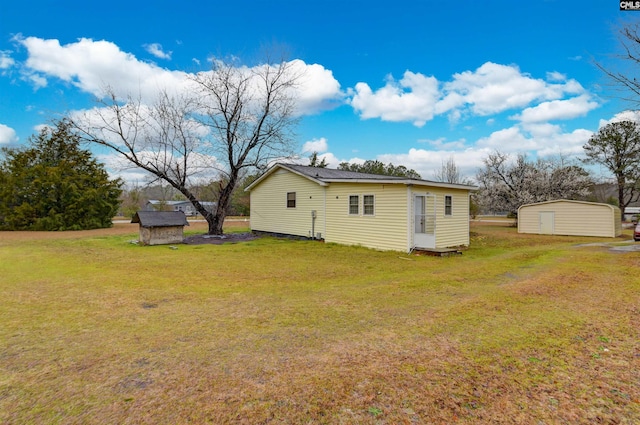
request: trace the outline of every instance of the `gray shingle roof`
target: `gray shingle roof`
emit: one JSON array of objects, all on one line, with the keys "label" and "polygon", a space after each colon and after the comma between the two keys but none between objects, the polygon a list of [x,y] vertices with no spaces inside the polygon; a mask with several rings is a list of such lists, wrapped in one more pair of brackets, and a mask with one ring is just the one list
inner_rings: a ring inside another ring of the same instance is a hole
[{"label": "gray shingle roof", "polygon": [[140,223],[140,227],[168,227],[185,225],[189,225],[185,215],[182,211],[139,211],[133,216],[131,223]]},{"label": "gray shingle roof", "polygon": [[327,185],[336,182],[347,182],[351,181],[359,183],[371,183],[376,182],[385,183],[428,186],[469,190],[477,190],[477,187],[469,185],[448,183],[394,176],[382,175],[339,170],[327,168],[323,168],[294,164],[277,163],[263,174],[244,190],[249,191],[265,180],[268,176],[279,168],[283,168],[315,181],[322,185]]}]

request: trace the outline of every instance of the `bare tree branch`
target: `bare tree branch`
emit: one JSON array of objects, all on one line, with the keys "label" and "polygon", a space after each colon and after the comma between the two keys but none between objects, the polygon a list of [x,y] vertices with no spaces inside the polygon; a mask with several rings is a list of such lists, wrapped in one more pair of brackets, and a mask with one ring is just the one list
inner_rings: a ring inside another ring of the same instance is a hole
[{"label": "bare tree branch", "polygon": [[[189,91],[182,94],[172,94],[166,89],[160,90],[154,104],[145,104],[141,100],[130,97],[123,101],[118,99],[114,90],[108,89],[106,98],[99,102],[99,107],[69,119],[84,141],[106,147],[133,165],[168,183],[183,194],[208,221],[210,234],[220,234],[233,191],[238,183],[242,170],[254,167],[261,168],[274,159],[290,156],[293,152],[294,142],[293,128],[298,120],[295,114],[296,89],[300,77],[292,62],[267,63],[251,68],[216,60],[211,71],[199,73],[191,77]],[[190,188],[200,173],[212,170],[222,175],[216,211],[207,211]]]},{"label": "bare tree branch", "polygon": [[515,161],[510,161],[510,157],[506,154],[496,151],[484,159],[485,167],[478,172],[476,178],[480,185],[479,202],[485,210],[496,212],[506,212],[516,215],[519,207],[525,204],[558,199],[583,199],[587,197],[592,183],[589,174],[582,168],[576,165],[567,164],[564,160],[540,159],[534,162],[528,160],[525,155],[518,155]]}]

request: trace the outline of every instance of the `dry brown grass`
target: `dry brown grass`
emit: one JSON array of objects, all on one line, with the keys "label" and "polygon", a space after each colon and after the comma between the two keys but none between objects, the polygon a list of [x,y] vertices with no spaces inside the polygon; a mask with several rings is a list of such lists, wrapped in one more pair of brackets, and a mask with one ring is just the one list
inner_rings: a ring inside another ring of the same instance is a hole
[{"label": "dry brown grass", "polygon": [[637,253],[614,253],[603,247],[576,247],[595,239],[518,235],[513,228],[474,225],[472,245],[460,258],[421,257],[327,244],[269,239],[223,246],[138,247],[127,242],[135,236],[135,228],[118,226],[108,232],[36,235],[0,234],[0,372],[0,422],[11,424],[34,423],[94,424],[271,423],[384,424],[449,423],[532,424],[632,424],[640,422],[640,259]]}]

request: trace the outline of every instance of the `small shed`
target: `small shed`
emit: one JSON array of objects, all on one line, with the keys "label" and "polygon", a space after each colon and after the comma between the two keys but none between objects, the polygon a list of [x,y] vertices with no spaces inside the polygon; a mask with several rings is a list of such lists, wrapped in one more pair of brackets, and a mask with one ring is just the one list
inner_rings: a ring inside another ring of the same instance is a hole
[{"label": "small shed", "polygon": [[523,205],[518,210],[518,233],[524,233],[558,235],[606,237],[616,237],[622,233],[620,208],[607,204],[568,200],[554,200],[545,202]]},{"label": "small shed", "polygon": [[182,211],[139,211],[134,216],[131,223],[139,223],[139,228],[140,242],[144,245],[156,245],[178,243],[182,243],[184,239],[183,232],[183,226],[189,225],[185,215]]}]

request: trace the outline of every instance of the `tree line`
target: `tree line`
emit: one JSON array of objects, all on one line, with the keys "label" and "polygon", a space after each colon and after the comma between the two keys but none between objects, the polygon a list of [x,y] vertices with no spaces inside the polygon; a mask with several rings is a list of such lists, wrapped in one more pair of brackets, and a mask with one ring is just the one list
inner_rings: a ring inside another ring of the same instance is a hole
[{"label": "tree line", "polygon": [[[109,178],[104,167],[83,146],[97,146],[106,149],[128,164],[147,173],[153,181],[166,185],[190,202],[207,221],[209,234],[221,234],[226,214],[248,207],[248,198],[241,191],[272,162],[294,157],[294,129],[299,119],[295,104],[304,78],[293,61],[275,60],[268,54],[263,61],[252,66],[239,65],[235,60],[215,59],[211,70],[189,75],[179,88],[160,87],[152,100],[106,87],[96,107],[83,113],[72,113],[30,139],[30,145],[24,148],[2,148],[0,162],[0,228],[56,230],[107,227],[118,208],[123,181]],[[636,121],[621,121],[608,124],[597,131],[584,146],[585,158],[582,164],[571,163],[562,158],[530,160],[526,155],[509,156],[497,151],[488,155],[473,181],[461,177],[453,159],[434,173],[434,180],[477,185],[479,190],[475,198],[479,205],[513,213],[524,203],[563,198],[586,198],[595,181],[582,165],[599,164],[607,169],[615,179],[618,206],[622,209],[640,199],[640,132]],[[401,165],[385,164],[372,159],[361,164],[341,163],[339,169],[420,179],[418,172]],[[637,24],[628,24],[620,33],[626,54],[622,59],[640,65],[640,37]],[[637,79],[598,64],[612,81],[628,91],[630,102],[640,103]],[[312,166],[328,166],[316,153],[309,159]],[[202,203],[207,198],[216,200],[216,209],[208,210]],[[132,199],[137,195],[128,189]]]},{"label": "tree line", "polygon": [[[142,208],[148,200],[187,200],[182,191],[156,180],[154,184],[124,188],[122,180],[109,178],[104,166],[95,159],[90,151],[81,149],[79,139],[68,121],[62,119],[54,126],[44,128],[37,136],[33,136],[27,148],[2,148],[3,159],[0,163],[0,230],[72,230],[108,227],[117,211],[129,217]],[[462,176],[453,158],[449,158],[430,178],[434,181],[475,186],[479,189],[472,195],[471,214],[475,216],[479,211],[515,214],[521,205],[557,199],[594,200],[595,178],[581,165],[600,164],[607,168],[615,178],[616,196],[611,203],[618,205],[623,213],[627,205],[640,200],[640,125],[631,121],[621,121],[608,124],[595,133],[584,146],[585,156],[581,163],[561,157],[529,159],[525,154],[512,156],[496,151],[487,155],[473,180]],[[246,215],[250,214],[249,195],[243,190],[261,175],[260,170],[255,169],[239,176],[228,198],[225,214]],[[419,173],[402,165],[385,164],[375,159],[356,164],[344,162],[337,167],[342,170],[422,179]],[[218,202],[222,192],[231,183],[219,178],[201,184],[187,185],[187,190],[201,202],[208,201]],[[309,158],[309,165],[323,168],[329,165],[314,152]]]}]

